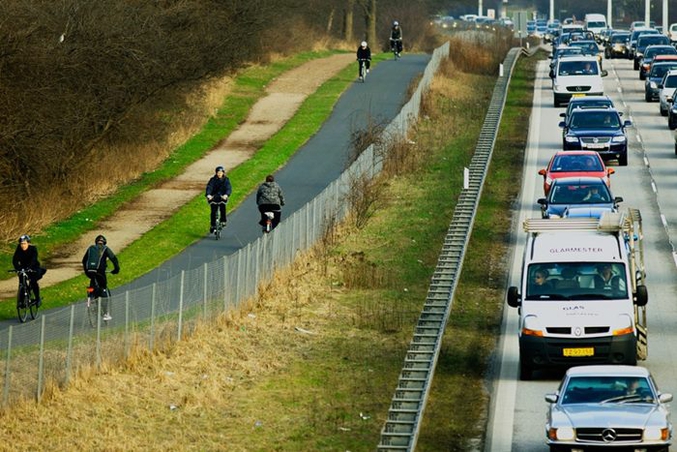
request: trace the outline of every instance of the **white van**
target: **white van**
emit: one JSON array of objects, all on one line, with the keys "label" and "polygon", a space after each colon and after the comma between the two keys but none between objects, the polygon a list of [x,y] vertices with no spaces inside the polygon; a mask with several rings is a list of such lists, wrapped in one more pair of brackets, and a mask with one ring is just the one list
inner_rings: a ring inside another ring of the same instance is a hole
[{"label": "white van", "polygon": [[670,40],[673,45],[677,43],[677,23],[672,23],[674,24],[670,24],[667,34],[670,39]]},{"label": "white van", "polygon": [[605,15],[601,14],[586,14],[584,20],[585,28],[588,30],[593,32],[596,37],[601,33],[601,31],[607,28],[607,23]]},{"label": "white van", "polygon": [[624,364],[635,365],[638,359],[646,359],[647,350],[646,307],[648,296],[644,281],[641,216],[635,208],[623,213],[606,213],[598,220],[590,218],[566,219],[530,219],[525,222],[524,227],[528,235],[522,265],[520,286],[509,287],[507,295],[508,305],[519,309],[519,347],[520,379],[529,380],[534,370],[588,364]]},{"label": "white van", "polygon": [[556,66],[553,69],[553,86],[554,106],[559,107],[564,103],[568,102],[573,96],[604,95],[604,89],[602,77],[607,75],[607,72],[602,70],[597,56],[569,55],[558,58]]}]

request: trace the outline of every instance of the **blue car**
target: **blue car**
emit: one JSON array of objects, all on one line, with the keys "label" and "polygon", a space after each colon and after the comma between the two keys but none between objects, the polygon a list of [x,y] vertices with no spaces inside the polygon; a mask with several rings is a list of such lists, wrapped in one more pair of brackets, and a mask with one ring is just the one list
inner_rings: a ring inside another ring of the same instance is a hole
[{"label": "blue car", "polygon": [[603,178],[589,177],[566,177],[555,179],[552,184],[547,198],[542,198],[537,201],[541,208],[542,218],[591,217],[599,218],[606,211],[617,211],[619,203],[624,200],[620,197],[613,197]]}]

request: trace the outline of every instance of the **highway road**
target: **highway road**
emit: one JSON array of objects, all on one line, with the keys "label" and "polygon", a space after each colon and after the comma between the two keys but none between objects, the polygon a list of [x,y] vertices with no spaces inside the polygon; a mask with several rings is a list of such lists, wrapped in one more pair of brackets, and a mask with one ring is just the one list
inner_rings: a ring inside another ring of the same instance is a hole
[{"label": "highway road", "polygon": [[[621,206],[640,208],[642,214],[648,291],[649,358],[639,364],[650,369],[662,391],[677,394],[677,328],[677,301],[674,295],[677,291],[677,267],[674,248],[677,240],[677,160],[674,150],[673,132],[668,129],[666,118],[660,115],[657,102],[647,103],[644,99],[644,83],[633,69],[631,60],[604,60],[604,67],[610,73],[604,78],[605,92],[634,124],[629,130],[629,163],[627,167],[616,167],[611,186],[613,194],[625,198]],[[485,451],[490,452],[529,452],[546,451],[544,427],[547,404],[544,400],[544,394],[555,391],[562,374],[557,372],[537,372],[534,381],[523,382],[518,380],[518,327],[517,310],[504,305],[503,327],[496,359],[500,361],[500,373],[493,386],[492,403]],[[545,167],[553,153],[561,148],[561,130],[558,125],[563,108],[554,108],[547,61],[542,61],[538,67],[525,163],[525,169],[518,212],[519,218],[514,235],[516,244],[511,261],[510,285],[517,285],[526,235],[520,226],[525,218],[541,216],[536,199],[542,196],[542,177],[537,174],[538,169]]]}]

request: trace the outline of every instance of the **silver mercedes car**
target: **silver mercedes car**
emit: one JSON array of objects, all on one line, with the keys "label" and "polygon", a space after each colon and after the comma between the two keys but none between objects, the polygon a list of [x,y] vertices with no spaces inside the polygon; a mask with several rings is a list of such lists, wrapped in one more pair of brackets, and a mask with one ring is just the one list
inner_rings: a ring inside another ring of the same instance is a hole
[{"label": "silver mercedes car", "polygon": [[672,394],[661,393],[647,368],[621,365],[572,366],[565,374],[556,393],[546,395],[545,399],[549,406],[545,428],[546,440],[551,452],[569,451],[574,452],[603,449],[639,452],[658,451],[667,452],[671,443],[672,427],[667,403],[673,400]]}]

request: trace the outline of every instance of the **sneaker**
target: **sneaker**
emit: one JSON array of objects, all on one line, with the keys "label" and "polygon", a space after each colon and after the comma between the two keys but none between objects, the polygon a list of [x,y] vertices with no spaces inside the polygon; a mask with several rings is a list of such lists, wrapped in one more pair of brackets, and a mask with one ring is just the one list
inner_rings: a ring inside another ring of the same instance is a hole
[{"label": "sneaker", "polygon": [[370,70],[368,69],[366,69],[366,73],[369,74]]},{"label": "sneaker", "polygon": [[102,319],[105,321],[108,321],[112,320],[112,316],[109,314],[104,314]]},{"label": "sneaker", "polygon": [[226,226],[226,222],[221,222],[221,224],[220,222],[221,228],[225,228]]}]

